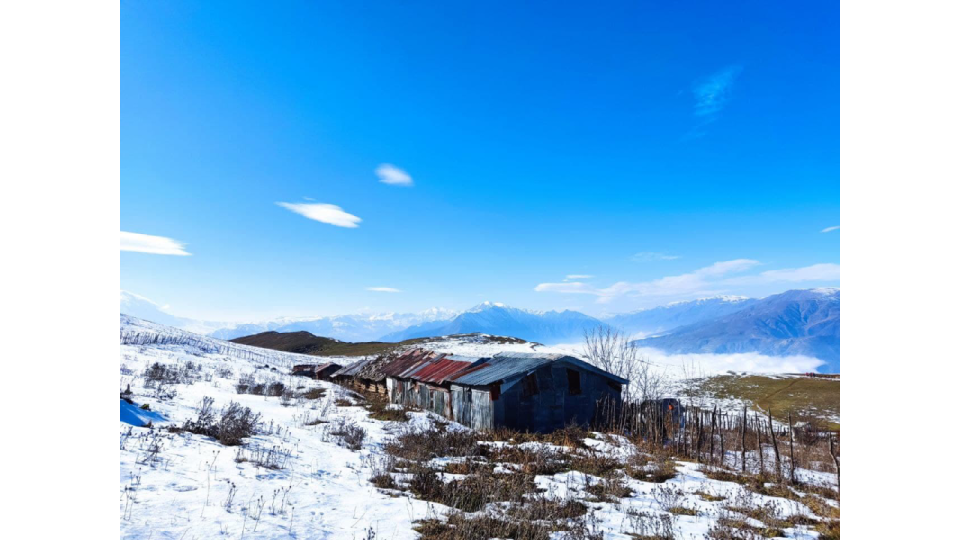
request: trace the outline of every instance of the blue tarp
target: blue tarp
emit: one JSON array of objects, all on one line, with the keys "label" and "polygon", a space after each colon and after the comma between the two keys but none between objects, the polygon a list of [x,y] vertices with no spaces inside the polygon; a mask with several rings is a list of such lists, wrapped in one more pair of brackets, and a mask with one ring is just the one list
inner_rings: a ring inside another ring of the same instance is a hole
[{"label": "blue tarp", "polygon": [[150,423],[154,423],[168,421],[164,416],[157,412],[141,409],[135,404],[131,404],[120,398],[120,421],[135,426],[142,427]]}]

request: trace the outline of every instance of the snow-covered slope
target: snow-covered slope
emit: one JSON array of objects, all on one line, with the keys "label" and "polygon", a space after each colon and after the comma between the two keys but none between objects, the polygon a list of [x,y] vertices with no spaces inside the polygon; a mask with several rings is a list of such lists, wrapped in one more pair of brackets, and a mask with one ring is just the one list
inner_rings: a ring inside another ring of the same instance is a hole
[{"label": "snow-covered slope", "polygon": [[[417,520],[444,517],[450,508],[418,499],[408,493],[378,489],[370,481],[375,469],[387,461],[383,444],[410,426],[423,428],[433,424],[435,416],[411,411],[409,424],[373,420],[363,408],[351,405],[353,398],[341,386],[290,376],[287,367],[304,359],[299,355],[242,346],[126,316],[120,316],[120,389],[130,388],[130,403],[121,399],[118,507],[121,537],[137,539],[228,538],[308,538],[351,539],[384,538],[402,540],[419,538],[413,527]],[[679,493],[672,499],[697,509],[697,516],[675,516],[661,508],[660,485],[625,477],[631,495],[613,502],[596,501],[586,490],[600,479],[578,471],[539,475],[534,480],[545,496],[588,501],[593,529],[607,539],[626,540],[636,537],[629,520],[642,510],[671,519],[679,538],[700,537],[724,515],[720,503],[706,502],[696,493],[709,492],[731,498],[743,493],[739,484],[708,479],[695,463],[678,462],[678,474],[666,483]],[[224,446],[211,437],[165,429],[195,418],[203,398],[213,398],[215,412],[233,401],[261,416],[261,427],[240,446]],[[280,383],[296,390],[297,396],[289,398],[236,393],[239,381],[251,379],[263,384]],[[629,455],[630,449],[621,438],[585,438],[586,445],[606,455]],[[180,382],[161,385],[148,384],[144,373],[156,363],[185,374]],[[335,431],[352,424],[366,431],[358,451],[340,445]],[[800,469],[803,479],[830,484],[833,475]],[[783,505],[784,512],[809,512],[803,507],[771,496],[761,500]],[[814,539],[816,534],[802,528],[791,529],[789,537]],[[308,399],[299,394],[315,388],[325,394],[317,399]],[[470,346],[469,340],[436,342],[463,349]],[[448,422],[446,430],[466,429]],[[503,347],[532,347],[514,342]],[[477,347],[495,346],[487,341]]]},{"label": "snow-covered slope", "polygon": [[238,359],[288,370],[296,363],[315,363],[317,357],[248,346],[225,341],[122,314],[120,314],[120,345],[125,346],[146,346],[188,351],[197,354],[210,354],[226,356],[233,359]]},{"label": "snow-covered slope", "polygon": [[400,341],[413,338],[466,333],[483,333],[521,338],[525,340],[546,343],[556,343],[580,340],[585,329],[590,329],[602,323],[597,319],[575,311],[532,311],[510,307],[497,303],[485,302],[447,321],[439,321],[412,326],[402,331],[386,335],[382,339],[386,341]]}]

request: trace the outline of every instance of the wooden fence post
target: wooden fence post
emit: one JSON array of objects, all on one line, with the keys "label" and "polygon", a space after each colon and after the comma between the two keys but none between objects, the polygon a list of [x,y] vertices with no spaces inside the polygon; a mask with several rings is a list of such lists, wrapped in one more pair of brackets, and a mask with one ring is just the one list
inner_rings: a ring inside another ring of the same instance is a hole
[{"label": "wooden fence post", "polygon": [[837,455],[834,450],[834,438],[831,434],[830,439],[830,453],[833,458],[837,472],[837,482],[838,496],[839,498],[840,484],[840,463]]},{"label": "wooden fence post", "polygon": [[716,426],[716,419],[717,409],[716,405],[715,405],[711,414],[711,421],[710,444],[710,457],[709,461],[711,465],[715,462],[714,457],[715,434]]},{"label": "wooden fence post", "polygon": [[762,444],[761,435],[762,431],[760,427],[760,423],[758,415],[755,413],[754,423],[756,427],[757,442],[758,446],[759,464],[760,469],[759,472],[761,476],[764,474],[764,453],[762,448]]},{"label": "wooden fence post", "polygon": [[774,431],[772,421],[772,416],[769,408],[767,412],[768,416],[768,423],[770,434],[772,439],[773,447],[774,447],[778,481],[782,480],[782,473],[781,462],[776,435]]},{"label": "wooden fence post", "polygon": [[741,468],[742,472],[746,473],[746,463],[745,458],[746,454],[745,445],[746,430],[747,416],[747,408],[745,405],[743,408],[743,414],[741,424]]},{"label": "wooden fence post", "polygon": [[793,429],[792,414],[788,413],[789,434],[790,436],[789,440],[790,444],[790,479],[792,484],[796,484],[796,477],[795,473],[796,465],[794,450],[794,438]]}]

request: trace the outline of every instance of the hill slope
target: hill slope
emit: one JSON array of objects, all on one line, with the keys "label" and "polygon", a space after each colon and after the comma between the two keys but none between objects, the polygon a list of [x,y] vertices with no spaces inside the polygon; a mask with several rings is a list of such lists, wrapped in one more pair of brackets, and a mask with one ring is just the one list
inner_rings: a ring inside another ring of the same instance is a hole
[{"label": "hill slope", "polygon": [[314,335],[330,336],[339,340],[358,342],[376,340],[385,334],[403,329],[412,325],[439,320],[448,320],[454,316],[455,312],[438,308],[434,308],[419,313],[356,315],[343,315],[307,318],[291,318],[255,323],[224,325],[211,333],[211,337],[222,339],[231,339],[269,331],[284,332],[308,332]]},{"label": "hill slope", "polygon": [[838,289],[791,290],[758,300],[742,310],[717,318],[681,327],[666,335],[637,341],[642,347],[651,347],[674,353],[723,353],[756,352],[772,356],[803,355],[814,357],[825,361],[822,371],[839,372],[840,348],[840,293]]},{"label": "hill slope", "polygon": [[629,334],[659,334],[673,329],[724,316],[743,309],[755,303],[756,299],[738,296],[719,296],[689,301],[677,302],[666,305],[604,318],[604,322]]},{"label": "hill slope", "polygon": [[[324,337],[316,336],[306,331],[285,333],[269,331],[230,340],[234,343],[274,350],[316,356],[361,356],[385,353],[401,347],[421,345],[426,342],[445,341],[427,338],[418,338],[395,342],[346,342]],[[522,339],[478,334],[457,334],[449,337],[451,341],[475,343],[518,344],[528,343]]]}]

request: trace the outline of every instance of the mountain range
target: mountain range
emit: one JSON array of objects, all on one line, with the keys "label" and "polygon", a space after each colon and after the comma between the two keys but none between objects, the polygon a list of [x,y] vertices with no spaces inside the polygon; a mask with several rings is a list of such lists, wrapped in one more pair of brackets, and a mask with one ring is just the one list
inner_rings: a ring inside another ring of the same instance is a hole
[{"label": "mountain range", "polygon": [[515,337],[530,341],[546,343],[558,343],[566,341],[578,341],[583,335],[584,331],[602,324],[600,320],[575,311],[533,311],[509,307],[499,303],[484,302],[446,321],[427,322],[384,336],[382,341],[399,341],[415,338],[455,334],[482,333]]},{"label": "mountain range", "polygon": [[436,308],[417,313],[362,314],[304,318],[284,318],[258,323],[232,324],[203,321],[173,316],[146,298],[121,290],[121,313],[227,340],[267,332],[304,332],[338,340],[355,342],[376,341],[395,342],[417,338],[455,334],[480,333],[512,337],[549,344],[579,342],[584,331],[605,324],[641,339],[634,342],[641,346],[659,349],[669,353],[726,353],[757,352],[772,356],[805,355],[825,360],[825,371],[839,372],[839,289],[793,290],[759,299],[733,296],[722,296],[675,303],[649,309],[597,318],[575,311],[533,311],[487,302],[461,312]]},{"label": "mountain range", "polygon": [[726,353],[757,352],[771,356],[804,355],[827,361],[823,369],[829,372],[839,372],[840,354],[840,290],[828,289],[793,290],[748,302],[744,308],[722,316],[675,328],[665,335],[639,340],[637,344],[674,353]]},{"label": "mountain range", "polygon": [[758,300],[740,296],[718,296],[688,301],[671,303],[666,305],[622,314],[615,315],[604,318],[604,322],[631,335],[642,337],[664,333],[673,329],[724,316],[742,310]]}]

